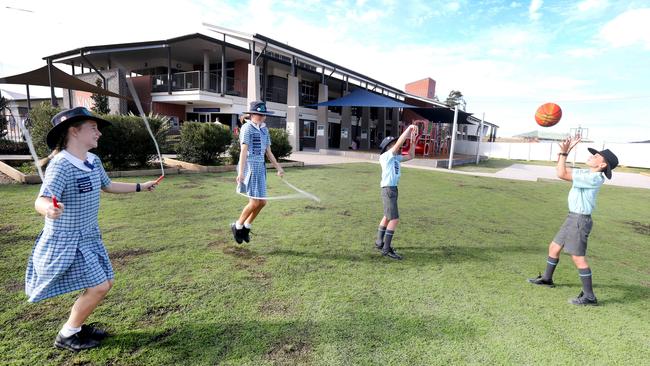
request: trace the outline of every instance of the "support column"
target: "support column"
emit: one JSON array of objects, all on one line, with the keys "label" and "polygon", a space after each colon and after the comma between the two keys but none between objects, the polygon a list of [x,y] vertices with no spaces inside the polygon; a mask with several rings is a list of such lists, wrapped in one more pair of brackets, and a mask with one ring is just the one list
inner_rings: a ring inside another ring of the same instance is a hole
[{"label": "support column", "polygon": [[206,90],[210,89],[210,61],[209,57],[208,50],[203,50],[203,74],[202,87],[201,85],[199,89]]},{"label": "support column", "polygon": [[[351,146],[352,136],[351,113],[351,107],[342,107],[341,116],[341,132],[340,145],[340,149],[348,149],[349,146]],[[350,93],[346,90],[343,94],[344,96]]]},{"label": "support column", "polygon": [[451,140],[451,144],[449,152],[448,169],[451,170],[452,168],[453,162],[453,158],[455,146],[457,132],[458,122],[458,105],[455,105],[455,110],[453,124]]},{"label": "support column", "polygon": [[[370,107],[362,107],[362,112],[360,128],[361,128],[360,137],[360,148],[366,150],[370,150],[370,130],[369,126],[370,118]],[[364,134],[365,131],[365,136]]]},{"label": "support column", "polygon": [[399,135],[399,126],[400,122],[399,117],[399,108],[393,108],[392,111],[392,125],[390,131],[390,135],[394,137],[398,137]]},{"label": "support column", "polygon": [[287,108],[286,127],[290,143],[294,152],[299,151],[300,147],[300,135],[299,112],[299,81],[298,77],[292,75],[288,75],[287,96]]},{"label": "support column", "polygon": [[[328,107],[318,107],[317,117],[316,138],[316,150],[328,148],[328,132],[329,128],[328,115]],[[318,101],[319,103],[328,101],[328,85],[321,83],[319,86]]]},{"label": "support column", "polygon": [[248,81],[247,90],[247,100],[249,104],[253,101],[260,99],[259,69],[256,65],[250,64],[248,66],[248,73],[247,77]]},{"label": "support column", "polygon": [[378,120],[376,129],[377,133],[377,139],[378,139],[377,143],[378,147],[381,142],[386,136],[386,117],[387,109],[385,108],[378,108]]}]

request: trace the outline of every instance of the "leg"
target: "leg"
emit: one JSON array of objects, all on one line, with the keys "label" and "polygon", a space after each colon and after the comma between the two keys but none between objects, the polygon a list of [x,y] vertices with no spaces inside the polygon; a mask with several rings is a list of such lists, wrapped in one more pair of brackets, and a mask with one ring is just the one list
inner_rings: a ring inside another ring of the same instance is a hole
[{"label": "leg", "polygon": [[529,283],[550,287],[555,287],[552,279],[554,271],[556,268],[559,261],[559,257],[562,249],[562,246],[554,241],[549,244],[547,262],[545,272],[537,277],[528,279]]},{"label": "leg", "polygon": [[249,203],[245,206],[238,220],[237,221],[240,225],[244,225],[243,224],[246,220],[256,208],[257,204],[255,202],[260,200],[250,199],[249,198]]},{"label": "leg", "polygon": [[384,240],[385,234],[389,220],[384,216],[383,216],[379,224],[376,241],[375,242],[375,246],[376,248],[381,250],[383,247]]},{"label": "leg", "polygon": [[549,246],[548,252],[548,256],[554,258],[559,258],[562,248],[562,246],[552,241]]},{"label": "leg", "polygon": [[109,280],[97,286],[86,289],[73,305],[69,318],[66,325],[73,328],[81,327],[82,325],[104,298],[111,288],[114,280]]},{"label": "leg", "polygon": [[399,219],[393,219],[388,222],[386,231],[384,239],[384,245],[382,250],[382,254],[391,258],[399,260],[403,258],[397,254],[394,250],[392,246],[392,241],[394,233],[399,223]]},{"label": "leg", "polygon": [[261,211],[267,203],[266,200],[251,200],[255,202],[254,208],[253,209],[249,215],[244,219],[244,223],[250,225]]},{"label": "leg", "polygon": [[585,256],[580,256],[572,255],[572,259],[574,263],[578,269],[579,274],[582,284],[582,293],[578,298],[570,300],[571,303],[577,305],[596,305],[597,303],[596,297],[593,291],[592,282],[592,273],[586,260]]}]

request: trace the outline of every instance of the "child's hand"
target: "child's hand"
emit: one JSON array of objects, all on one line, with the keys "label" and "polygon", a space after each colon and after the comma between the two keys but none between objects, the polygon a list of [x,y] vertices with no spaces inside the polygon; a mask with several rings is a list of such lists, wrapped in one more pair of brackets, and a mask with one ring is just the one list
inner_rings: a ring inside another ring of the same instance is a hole
[{"label": "child's hand", "polygon": [[148,181],[146,182],[141,184],[141,189],[145,189],[149,191],[153,191],[156,187],[159,184],[155,182],[157,181]]},{"label": "child's hand", "polygon": [[244,178],[242,174],[238,174],[236,178],[236,182],[239,184],[243,182]]},{"label": "child's hand", "polygon": [[409,127],[413,127],[411,129],[411,134],[410,138],[413,142],[414,141],[417,139],[418,131],[418,127],[416,125],[412,125]]},{"label": "child's hand", "polygon": [[283,169],[280,167],[279,169],[278,167],[277,174],[280,177],[284,177],[285,173]]},{"label": "child's hand", "polygon": [[46,217],[55,220],[61,217],[62,214],[64,209],[64,204],[60,202],[58,202],[58,208],[54,206],[54,204],[53,203],[48,206],[46,213]]},{"label": "child's hand", "polygon": [[581,140],[581,136],[574,139],[570,137],[559,143],[559,148],[560,146],[561,153],[567,153],[571,151]]}]

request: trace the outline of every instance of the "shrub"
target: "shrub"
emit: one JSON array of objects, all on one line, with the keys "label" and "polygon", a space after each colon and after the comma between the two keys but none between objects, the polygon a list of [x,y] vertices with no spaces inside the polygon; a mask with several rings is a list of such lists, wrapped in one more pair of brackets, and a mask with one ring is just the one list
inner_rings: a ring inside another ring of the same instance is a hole
[{"label": "shrub", "polygon": [[27,144],[24,142],[16,142],[4,139],[0,139],[0,155],[26,155],[30,154]]},{"label": "shrub", "polygon": [[48,133],[52,126],[51,121],[52,117],[62,110],[60,108],[52,106],[50,102],[43,102],[31,108],[30,115],[30,132],[37,155],[41,158],[48,156],[51,151],[47,145],[46,140],[47,133]]},{"label": "shrub", "polygon": [[[284,129],[273,128],[269,129],[271,141],[271,151],[278,161],[291,155],[292,150],[292,146],[290,145],[287,132]],[[238,137],[236,135],[233,139],[228,151],[230,156],[230,163],[234,165],[238,164],[240,152],[240,145]],[[268,163],[268,158],[265,157],[265,161]]]},{"label": "shrub", "polygon": [[181,130],[181,139],[178,148],[179,157],[185,161],[204,165],[219,164],[220,162],[219,156],[226,151],[232,139],[232,134],[229,128],[223,125],[211,123],[193,122],[185,122]]},{"label": "shrub", "polygon": [[[131,114],[126,115],[103,115],[99,117],[108,120],[112,125],[103,129],[98,145],[98,149],[93,150],[100,156],[107,170],[117,170],[132,167],[144,167],[153,159],[158,159],[155,147],[141,117]],[[166,117],[150,114],[148,118],[149,124],[161,150],[164,151],[169,127],[169,121]]]}]

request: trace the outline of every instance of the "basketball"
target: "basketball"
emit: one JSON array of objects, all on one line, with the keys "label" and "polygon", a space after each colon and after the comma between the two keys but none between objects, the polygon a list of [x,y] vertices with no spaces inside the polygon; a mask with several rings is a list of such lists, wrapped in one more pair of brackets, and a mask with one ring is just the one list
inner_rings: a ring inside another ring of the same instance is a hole
[{"label": "basketball", "polygon": [[538,125],[545,127],[549,127],[553,126],[559,122],[562,116],[562,111],[559,105],[552,103],[545,103],[538,108],[535,114],[535,119]]}]

